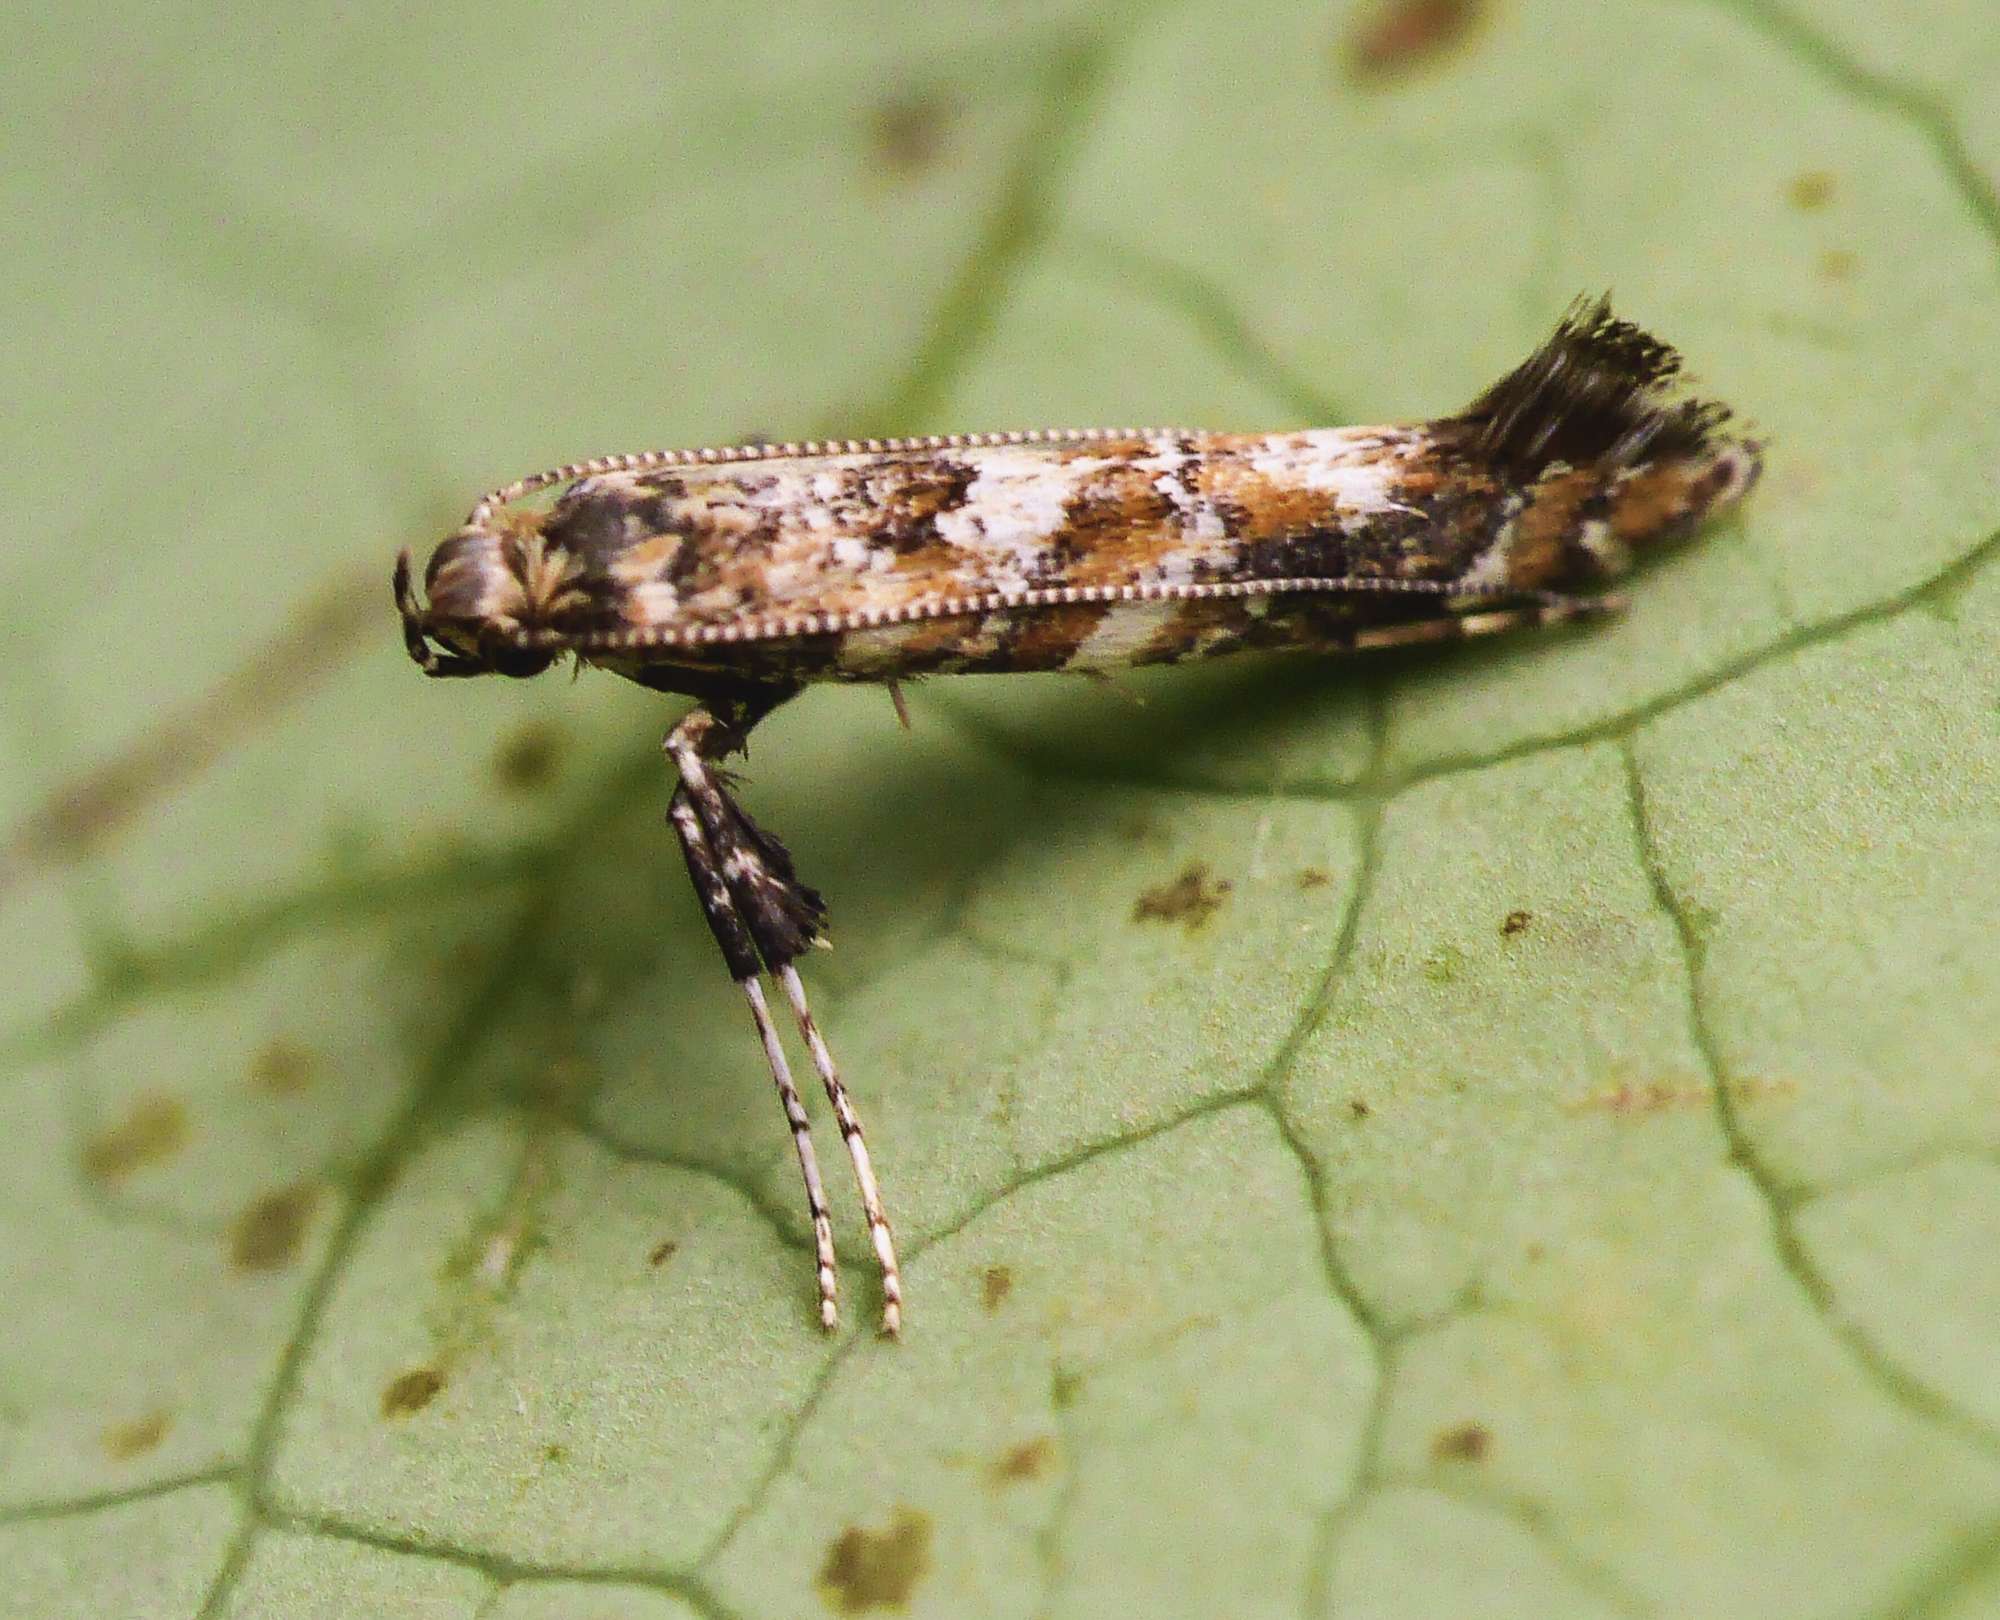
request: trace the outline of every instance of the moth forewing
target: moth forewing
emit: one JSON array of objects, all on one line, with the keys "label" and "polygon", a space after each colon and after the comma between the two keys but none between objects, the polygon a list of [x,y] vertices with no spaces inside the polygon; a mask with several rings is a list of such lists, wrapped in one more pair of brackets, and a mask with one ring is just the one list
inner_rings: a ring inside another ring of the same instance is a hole
[{"label": "moth forewing", "polygon": [[1601,588],[1649,548],[1686,534],[1749,491],[1761,467],[1761,446],[1729,432],[1725,408],[1677,394],[1678,355],[1597,301],[1578,301],[1539,349],[1460,412],[1422,424],[1262,433],[1095,429],[777,444],[604,456],[524,478],[486,495],[430,557],[420,598],[403,555],[393,582],[408,651],[428,675],[533,674],[565,654],[697,702],[665,741],[678,783],[669,809],[703,913],[750,1008],[796,1143],[813,1227],[820,1320],[835,1325],[837,1285],[831,1224],[808,1124],[760,978],[779,982],[849,1151],[882,1281],[882,1327],[899,1331],[903,1300],[892,1236],[858,1119],[793,963],[821,935],[826,910],[779,842],[749,819],[716,766],[770,710],[818,680],[889,685],[929,676],[969,672],[1100,671],[1260,649],[1330,654],[1432,641],[1582,617],[1617,605]]}]

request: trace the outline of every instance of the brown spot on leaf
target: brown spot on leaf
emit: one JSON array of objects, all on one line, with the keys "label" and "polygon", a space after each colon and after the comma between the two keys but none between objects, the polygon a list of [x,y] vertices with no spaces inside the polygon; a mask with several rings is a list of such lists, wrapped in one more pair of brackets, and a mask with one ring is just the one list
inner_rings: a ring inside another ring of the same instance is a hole
[{"label": "brown spot on leaf", "polygon": [[1228,880],[1214,880],[1205,862],[1192,862],[1171,882],[1142,892],[1134,906],[1133,921],[1180,922],[1191,932],[1204,925],[1222,906],[1233,885]]},{"label": "brown spot on leaf", "polygon": [[1120,817],[1116,824],[1118,834],[1129,841],[1136,843],[1161,841],[1165,835],[1165,830],[1159,821],[1149,813],[1142,811]]},{"label": "brown spot on leaf", "polygon": [[111,1460],[121,1462],[130,1460],[156,1449],[165,1438],[172,1425],[172,1415],[164,1410],[155,1410],[135,1419],[110,1425],[102,1432],[102,1447]]},{"label": "brown spot on leaf", "polygon": [[252,1087],[274,1095],[293,1095],[305,1090],[313,1080],[316,1063],[312,1053],[300,1043],[276,1036],[262,1045],[251,1058],[249,1076]]},{"label": "brown spot on leaf", "polygon": [[233,1266],[242,1271],[267,1271],[281,1268],[295,1261],[317,1196],[317,1188],[304,1184],[275,1190],[254,1200],[233,1222],[230,1232],[230,1255]]},{"label": "brown spot on leaf", "polygon": [[1372,1113],[1372,1107],[1365,1099],[1358,1097],[1349,1099],[1348,1108],[1351,1116],[1358,1121],[1367,1119]]},{"label": "brown spot on leaf", "polygon": [[1614,1086],[1567,1101],[1564,1108],[1571,1113],[1599,1112],[1615,1115],[1642,1115],[1705,1105],[1710,1099],[1709,1087],[1698,1083],[1652,1082],[1621,1082]]},{"label": "brown spot on leaf", "polygon": [[1010,1448],[994,1461],[990,1473],[996,1484],[1012,1484],[1034,1479],[1045,1473],[1055,1456],[1055,1443],[1050,1436],[1038,1436]]},{"label": "brown spot on leaf", "polygon": [[1434,62],[1469,36],[1485,9],[1480,0],[1388,0],[1364,13],[1346,36],[1344,54],[1349,77],[1363,83],[1381,83],[1405,76]]},{"label": "brown spot on leaf", "polygon": [[1500,932],[1503,937],[1514,937],[1525,931],[1532,920],[1532,914],[1524,910],[1514,910],[1507,914],[1500,927]]},{"label": "brown spot on leaf", "polygon": [[1851,278],[1858,266],[1858,256],[1851,251],[1842,249],[1829,249],[1821,255],[1819,266],[1822,276],[1829,280],[1844,281]]},{"label": "brown spot on leaf", "polygon": [[664,1264],[673,1257],[679,1247],[677,1241],[669,1239],[660,1241],[649,1253],[649,1264],[656,1268]]},{"label": "brown spot on leaf", "polygon": [[528,794],[547,788],[557,777],[565,747],[563,734],[559,726],[538,720],[522,726],[498,746],[492,761],[493,776],[501,788],[511,793]]},{"label": "brown spot on leaf", "polygon": [[393,1379],[384,1389],[381,1401],[382,1416],[386,1419],[405,1417],[423,1410],[443,1388],[446,1380],[443,1371],[434,1367],[419,1367],[406,1372]]},{"label": "brown spot on leaf", "polygon": [[1816,211],[1826,206],[1833,196],[1835,185],[1835,176],[1825,171],[1806,171],[1795,176],[1788,186],[1788,194],[1792,203],[1801,210]]},{"label": "brown spot on leaf", "polygon": [[1481,1462],[1490,1454],[1493,1442],[1491,1431],[1476,1421],[1468,1420],[1440,1430],[1431,1442],[1431,1455],[1435,1461]]},{"label": "brown spot on leaf", "polygon": [[[1678,1110],[1706,1108],[1714,1099],[1711,1087],[1698,1081],[1662,1082],[1623,1082],[1564,1103],[1569,1113],[1599,1112],[1615,1115],[1643,1116]],[[1737,1103],[1754,1103],[1796,1096],[1797,1082],[1751,1078],[1728,1081],[1727,1092]]]},{"label": "brown spot on leaf", "polygon": [[907,1506],[898,1506],[886,1530],[876,1531],[852,1525],[833,1541],[817,1577],[817,1585],[830,1606],[841,1614],[855,1615],[879,1608],[905,1607],[916,1586],[929,1571],[932,1524],[929,1516]]},{"label": "brown spot on leaf", "polygon": [[124,1118],[95,1132],[84,1145],[82,1156],[83,1170],[94,1179],[115,1185],[137,1170],[169,1160],[185,1145],[188,1135],[186,1108],[178,1099],[162,1094],[145,1094],[133,1100]]},{"label": "brown spot on leaf", "polygon": [[988,1312],[996,1311],[1012,1291],[1014,1280],[1011,1268],[996,1263],[985,1268],[982,1274],[981,1285],[982,1304]]},{"label": "brown spot on leaf", "polygon": [[877,104],[869,118],[869,150],[881,168],[896,178],[912,178],[935,165],[945,152],[953,111],[935,94],[903,93],[886,98]]},{"label": "brown spot on leaf", "polygon": [[1328,886],[1332,881],[1332,875],[1323,868],[1315,867],[1306,867],[1299,872],[1297,879],[1297,887],[1304,892]]}]

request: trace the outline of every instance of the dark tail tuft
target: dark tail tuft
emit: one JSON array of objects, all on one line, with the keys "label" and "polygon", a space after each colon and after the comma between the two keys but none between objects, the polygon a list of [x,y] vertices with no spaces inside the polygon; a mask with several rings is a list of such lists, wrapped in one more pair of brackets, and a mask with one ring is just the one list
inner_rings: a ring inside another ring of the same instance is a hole
[{"label": "dark tail tuft", "polygon": [[1612,314],[1607,297],[1577,299],[1552,334],[1529,358],[1490,387],[1453,421],[1470,430],[1472,450],[1521,477],[1532,479],[1552,464],[1627,466],[1646,459],[1701,454],[1710,448],[1731,413],[1721,404],[1673,396],[1682,361],[1674,348]]}]

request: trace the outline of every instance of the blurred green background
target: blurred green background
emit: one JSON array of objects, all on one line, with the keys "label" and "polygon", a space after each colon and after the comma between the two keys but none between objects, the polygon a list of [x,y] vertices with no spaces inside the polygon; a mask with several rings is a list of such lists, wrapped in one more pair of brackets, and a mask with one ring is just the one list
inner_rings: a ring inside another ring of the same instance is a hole
[{"label": "blurred green background", "polygon": [[[1950,1617],[2000,1614],[2000,811],[2000,202],[2000,32],[1989,4],[1736,1],[1008,4],[54,9],[15,19],[1,73],[7,630],[0,735],[0,1302],[0,1616],[482,1616],[503,1620],[910,1615]],[[1573,293],[1607,287],[1771,438],[1770,472],[1747,512],[1639,579],[1633,612],[1608,628],[1371,664],[1166,671],[1110,690],[1055,678],[926,686],[905,736],[880,692],[811,693],[758,734],[745,795],[832,900],[836,947],[808,975],[867,1122],[907,1257],[908,1341],[884,1346],[845,1167],[832,1163],[850,1325],[816,1334],[795,1170],[769,1083],[663,828],[665,703],[610,679],[425,684],[402,655],[386,584],[395,549],[428,546],[485,486],[579,454],[741,438],[1153,421],[1233,428],[1421,417],[1457,406],[1538,340]],[[1176,922],[1143,902],[1164,889],[1215,900]]]}]

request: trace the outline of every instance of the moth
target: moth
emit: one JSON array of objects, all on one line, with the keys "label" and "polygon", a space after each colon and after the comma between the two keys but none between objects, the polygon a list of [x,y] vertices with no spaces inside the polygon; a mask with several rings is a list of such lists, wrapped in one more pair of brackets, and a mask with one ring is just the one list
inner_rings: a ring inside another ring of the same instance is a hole
[{"label": "moth", "polygon": [[663,741],[676,784],[667,810],[703,913],[753,1019],[794,1139],[812,1225],[820,1322],[837,1325],[837,1275],[830,1217],[807,1118],[762,982],[781,985],[848,1150],[881,1279],[883,1332],[900,1332],[903,1304],[893,1239],[858,1117],[812,1014],[796,962],[824,930],[827,907],[780,842],[749,818],[720,765],[767,715],[815,681],[884,683],[902,708],[899,682],[952,673],[1116,670],[1258,649],[1341,655],[1586,618],[1622,605],[1601,586],[1746,495],[1761,471],[1762,445],[1730,430],[1727,407],[1683,395],[1676,351],[1613,313],[1604,299],[1576,301],[1542,345],[1460,412],[1418,424],[1247,434],[1178,430],[1066,430],[755,445],[608,456],[540,472],[487,494],[429,558],[420,600],[405,551],[392,579],[408,653],[427,676],[535,675],[565,657],[695,701]]}]

